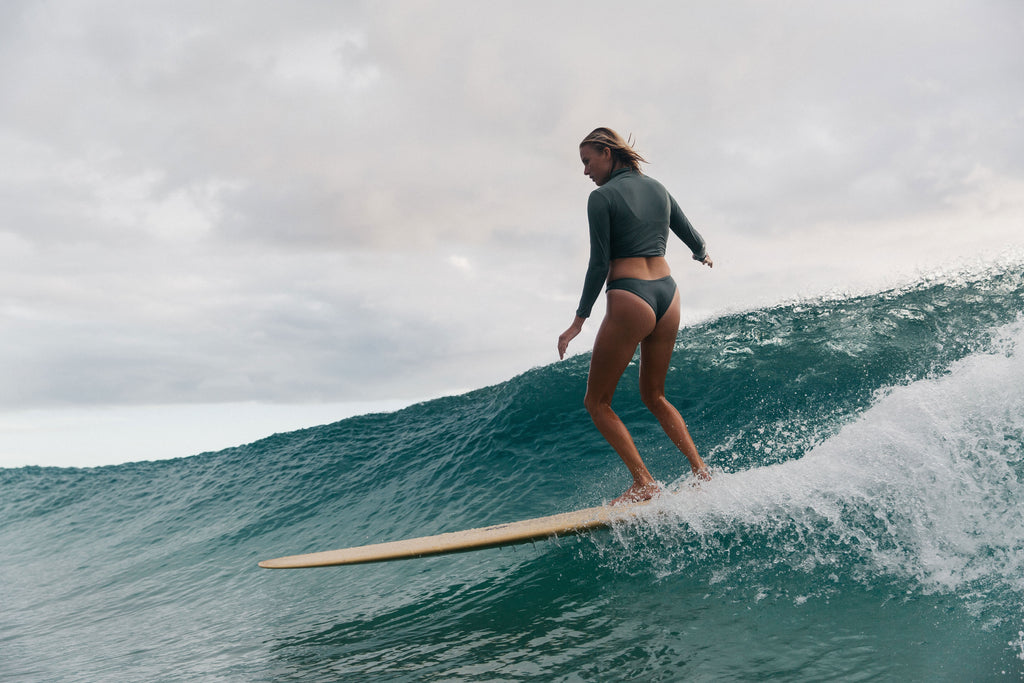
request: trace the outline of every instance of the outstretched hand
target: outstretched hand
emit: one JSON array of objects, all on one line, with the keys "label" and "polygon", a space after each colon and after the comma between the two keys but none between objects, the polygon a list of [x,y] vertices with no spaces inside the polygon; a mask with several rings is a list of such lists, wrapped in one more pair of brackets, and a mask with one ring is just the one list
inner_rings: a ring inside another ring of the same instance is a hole
[{"label": "outstretched hand", "polygon": [[709,254],[708,254],[699,262],[701,263],[708,266],[710,268],[714,267],[713,266],[713,262]]}]

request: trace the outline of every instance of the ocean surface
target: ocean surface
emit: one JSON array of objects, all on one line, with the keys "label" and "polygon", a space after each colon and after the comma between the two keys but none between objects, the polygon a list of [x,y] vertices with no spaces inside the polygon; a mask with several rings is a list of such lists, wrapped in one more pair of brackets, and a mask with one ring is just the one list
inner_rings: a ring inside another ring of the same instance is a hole
[{"label": "ocean surface", "polygon": [[259,570],[260,559],[483,526],[595,505],[620,494],[629,485],[627,470],[594,429],[582,407],[589,355],[528,371],[501,384],[388,413],[363,416],[188,458],[85,469],[27,467],[0,470],[0,681],[857,681],[1021,681],[1024,663],[1024,265],[1013,262],[929,277],[891,291],[805,300],[721,316],[681,330],[667,388],[714,473],[713,481],[694,487],[684,460],[639,403],[635,367],[626,372],[615,401],[655,476],[680,491],[657,501],[640,520],[594,534],[456,555],[374,565],[303,570]]}]

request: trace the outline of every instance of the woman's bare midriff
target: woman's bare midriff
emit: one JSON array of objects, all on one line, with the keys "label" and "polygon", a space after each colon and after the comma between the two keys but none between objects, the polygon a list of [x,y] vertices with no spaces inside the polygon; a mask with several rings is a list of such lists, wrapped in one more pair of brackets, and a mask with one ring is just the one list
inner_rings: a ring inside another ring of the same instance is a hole
[{"label": "woman's bare midriff", "polygon": [[646,280],[656,280],[670,275],[671,271],[666,258],[662,256],[654,257],[630,257],[611,260],[608,280],[609,282],[624,278],[632,278]]}]

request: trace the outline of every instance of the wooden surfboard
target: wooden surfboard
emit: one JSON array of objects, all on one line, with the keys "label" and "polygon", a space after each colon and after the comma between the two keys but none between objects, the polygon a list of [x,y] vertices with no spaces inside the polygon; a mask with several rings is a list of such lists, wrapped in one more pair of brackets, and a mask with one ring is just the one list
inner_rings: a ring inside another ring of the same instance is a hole
[{"label": "wooden surfboard", "polygon": [[272,559],[259,562],[260,567],[274,569],[337,566],[407,559],[519,544],[554,537],[572,535],[607,527],[614,523],[637,516],[648,502],[596,507],[527,520],[430,536]]}]

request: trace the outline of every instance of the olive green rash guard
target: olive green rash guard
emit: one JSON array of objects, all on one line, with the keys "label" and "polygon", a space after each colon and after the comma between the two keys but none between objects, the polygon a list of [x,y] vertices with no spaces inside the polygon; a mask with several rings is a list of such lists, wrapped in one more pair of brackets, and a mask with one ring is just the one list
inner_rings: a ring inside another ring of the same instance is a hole
[{"label": "olive green rash guard", "polygon": [[619,258],[665,256],[669,228],[689,247],[695,260],[702,261],[706,256],[705,242],[686,217],[674,199],[658,181],[630,169],[626,168],[614,171],[607,182],[593,191],[588,199],[588,214],[591,250],[582,296],[576,314],[583,319],[589,317],[595,302],[608,275],[611,260]]}]

